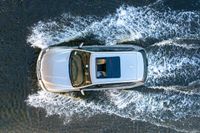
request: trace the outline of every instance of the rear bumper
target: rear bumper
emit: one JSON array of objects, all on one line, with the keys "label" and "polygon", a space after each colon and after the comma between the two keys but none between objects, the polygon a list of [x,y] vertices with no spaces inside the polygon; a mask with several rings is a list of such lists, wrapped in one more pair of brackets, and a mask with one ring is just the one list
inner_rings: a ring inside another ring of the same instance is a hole
[{"label": "rear bumper", "polygon": [[143,57],[144,64],[144,68],[143,81],[144,83],[146,81],[148,70],[148,61],[145,50],[140,50],[139,53],[140,51]]}]

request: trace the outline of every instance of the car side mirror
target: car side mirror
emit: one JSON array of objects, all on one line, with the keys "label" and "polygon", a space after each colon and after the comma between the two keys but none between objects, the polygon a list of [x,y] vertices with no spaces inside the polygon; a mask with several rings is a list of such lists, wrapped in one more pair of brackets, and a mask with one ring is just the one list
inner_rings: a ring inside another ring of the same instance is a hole
[{"label": "car side mirror", "polygon": [[78,49],[81,49],[84,43],[82,42],[78,47]]}]

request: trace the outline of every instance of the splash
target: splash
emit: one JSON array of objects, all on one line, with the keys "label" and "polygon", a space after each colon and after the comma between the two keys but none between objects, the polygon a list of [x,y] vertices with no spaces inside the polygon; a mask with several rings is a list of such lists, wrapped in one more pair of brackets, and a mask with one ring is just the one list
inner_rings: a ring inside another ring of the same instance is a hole
[{"label": "splash", "polygon": [[[65,118],[65,122],[69,122],[75,116],[73,115],[79,114],[80,117],[88,117],[94,115],[94,113],[98,112],[98,106],[96,109],[92,102],[88,103],[84,100],[79,98],[76,98],[72,96],[67,96],[51,93],[43,91],[40,91],[36,94],[30,95],[27,101],[29,105],[36,107],[40,107],[45,108],[45,109],[47,112],[47,116],[50,115],[55,115],[55,114]],[[90,111],[91,106],[92,108],[93,106],[95,111]]]},{"label": "splash", "polygon": [[200,67],[199,69],[200,63],[200,49],[199,44],[189,44],[179,43],[174,40],[167,40],[155,44],[151,46],[147,49],[148,61],[149,62],[148,71],[147,85],[150,86],[159,86],[180,85],[187,85],[191,82],[200,79]]},{"label": "splash", "polygon": [[47,116],[52,115],[58,115],[65,119],[64,123],[67,124],[75,118],[88,118],[97,114],[116,115],[120,117],[135,120],[145,121],[153,124],[159,126],[167,127],[178,131],[187,132],[191,132],[199,131],[200,129],[192,125],[194,124],[187,124],[188,121],[195,124],[196,120],[190,121],[190,118],[195,117],[200,118],[200,104],[199,89],[200,61],[199,44],[189,44],[179,43],[180,40],[166,40],[148,47],[147,51],[149,62],[148,72],[149,70],[146,86],[150,86],[146,88],[129,91],[110,91],[100,92],[104,95],[96,94],[101,98],[97,98],[95,94],[84,99],[78,98],[74,94],[61,95],[40,91],[28,97],[27,103],[31,106],[42,108],[46,110]]},{"label": "splash", "polygon": [[142,40],[144,41],[149,38],[161,40],[170,38],[179,37],[193,37],[198,38],[200,34],[200,16],[198,12],[180,12],[168,10],[161,12],[156,10],[149,6],[141,7],[123,6],[118,8],[115,14],[109,15],[103,18],[92,17],[88,17],[72,16],[68,14],[63,14],[59,19],[51,20],[47,22],[39,22],[34,26],[32,28],[32,32],[30,36],[28,36],[27,42],[32,44],[33,47],[43,48],[65,42],[80,38],[86,38],[91,37],[105,43],[107,45],[112,45],[118,43],[129,41]]},{"label": "splash", "polygon": [[60,18],[53,20],[49,20],[48,22],[44,22],[40,21],[34,26],[32,28],[32,34],[27,38],[27,42],[33,44],[30,46],[35,47],[37,47],[42,49],[52,45],[55,45],[64,42],[68,42],[68,41],[76,39],[80,37],[84,37],[87,33],[87,31],[84,31],[95,19],[96,21],[95,17],[91,17],[89,16],[85,18],[81,17],[78,16],[78,17],[71,16],[70,14],[63,14]]},{"label": "splash", "polygon": [[105,93],[107,97],[105,100],[96,101],[92,100],[85,100],[78,98],[49,93],[42,91],[37,92],[39,93],[29,96],[27,102],[28,104],[35,107],[40,107],[46,109],[47,115],[53,115],[55,114],[65,118],[65,123],[70,122],[75,117],[84,117],[84,119],[100,113],[102,114],[113,115],[113,114],[124,118],[128,118],[132,120],[140,120],[148,122],[160,126],[168,127],[180,131],[193,131],[193,127],[190,125],[184,126],[186,125],[182,125],[176,124],[182,121],[187,121],[189,117],[200,117],[200,97],[195,95],[188,95],[180,93],[168,92],[156,92],[152,93],[133,91],[120,91],[122,92],[117,91],[113,92],[114,91],[108,91]]},{"label": "splash", "polygon": [[[51,20],[47,22],[41,21],[32,27],[32,32],[30,36],[28,36],[27,42],[31,43],[33,47],[44,48],[64,42],[67,42],[75,39],[91,37],[103,42],[107,45],[115,45],[113,44],[129,41],[155,39],[162,41],[147,48],[148,59],[149,61],[148,76],[146,85],[150,87],[142,91],[110,91],[104,92],[103,98],[99,100],[94,100],[94,98],[83,99],[74,97],[73,95],[68,95],[66,96],[40,91],[35,94],[29,96],[27,102],[31,106],[43,108],[47,111],[47,116],[52,115],[58,115],[63,118],[64,117],[66,123],[72,121],[74,117],[82,117],[87,118],[100,113],[100,114],[115,115],[133,120],[139,120],[148,122],[159,126],[168,127],[180,131],[192,132],[199,131],[199,127],[195,127],[187,123],[191,117],[200,117],[200,99],[199,95],[195,93],[183,93],[176,88],[180,88],[186,89],[186,92],[193,87],[197,90],[200,90],[198,86],[195,85],[199,83],[200,75],[200,53],[198,44],[194,44],[190,45],[182,43],[175,42],[174,38],[180,37],[185,38],[198,38],[200,34],[200,16],[198,12],[181,12],[168,10],[160,12],[150,6],[140,7],[123,6],[116,10],[116,14],[111,14],[103,18],[91,17],[84,18],[67,14],[62,15],[59,19]],[[195,124],[195,120],[190,122]],[[184,85],[184,87],[180,87],[179,85]]]}]

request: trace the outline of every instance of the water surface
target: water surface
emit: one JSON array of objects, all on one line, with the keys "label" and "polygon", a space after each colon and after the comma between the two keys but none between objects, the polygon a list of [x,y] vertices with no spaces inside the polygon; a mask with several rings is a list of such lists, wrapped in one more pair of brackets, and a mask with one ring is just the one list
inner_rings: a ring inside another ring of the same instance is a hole
[{"label": "water surface", "polygon": [[[200,87],[200,17],[200,1],[183,1],[173,0],[146,1],[148,0],[130,2],[116,1],[73,1],[69,0],[47,1],[30,1],[26,0],[22,1],[5,0],[0,2],[0,54],[1,58],[0,65],[0,91],[0,132],[200,132],[199,124],[200,120],[200,95],[199,91]],[[146,49],[149,63],[147,80],[144,87],[140,87],[132,90],[88,92],[86,97],[76,93],[61,95],[46,92],[41,90],[38,84],[35,71],[37,57],[41,49],[54,45],[65,42],[66,45],[77,45],[82,41],[89,45],[96,43],[99,45],[116,45],[119,43],[130,43],[142,46]]]}]

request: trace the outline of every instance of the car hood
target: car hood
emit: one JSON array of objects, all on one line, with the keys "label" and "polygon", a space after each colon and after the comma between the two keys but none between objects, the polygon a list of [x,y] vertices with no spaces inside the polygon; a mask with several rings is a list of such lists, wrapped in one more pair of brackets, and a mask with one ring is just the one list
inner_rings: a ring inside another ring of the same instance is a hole
[{"label": "car hood", "polygon": [[69,59],[71,51],[70,49],[49,49],[43,56],[42,60],[41,61],[41,70],[40,68],[42,82],[44,83],[46,89],[55,91],[56,90],[60,91],[65,90],[72,89],[72,87],[69,75]]}]

